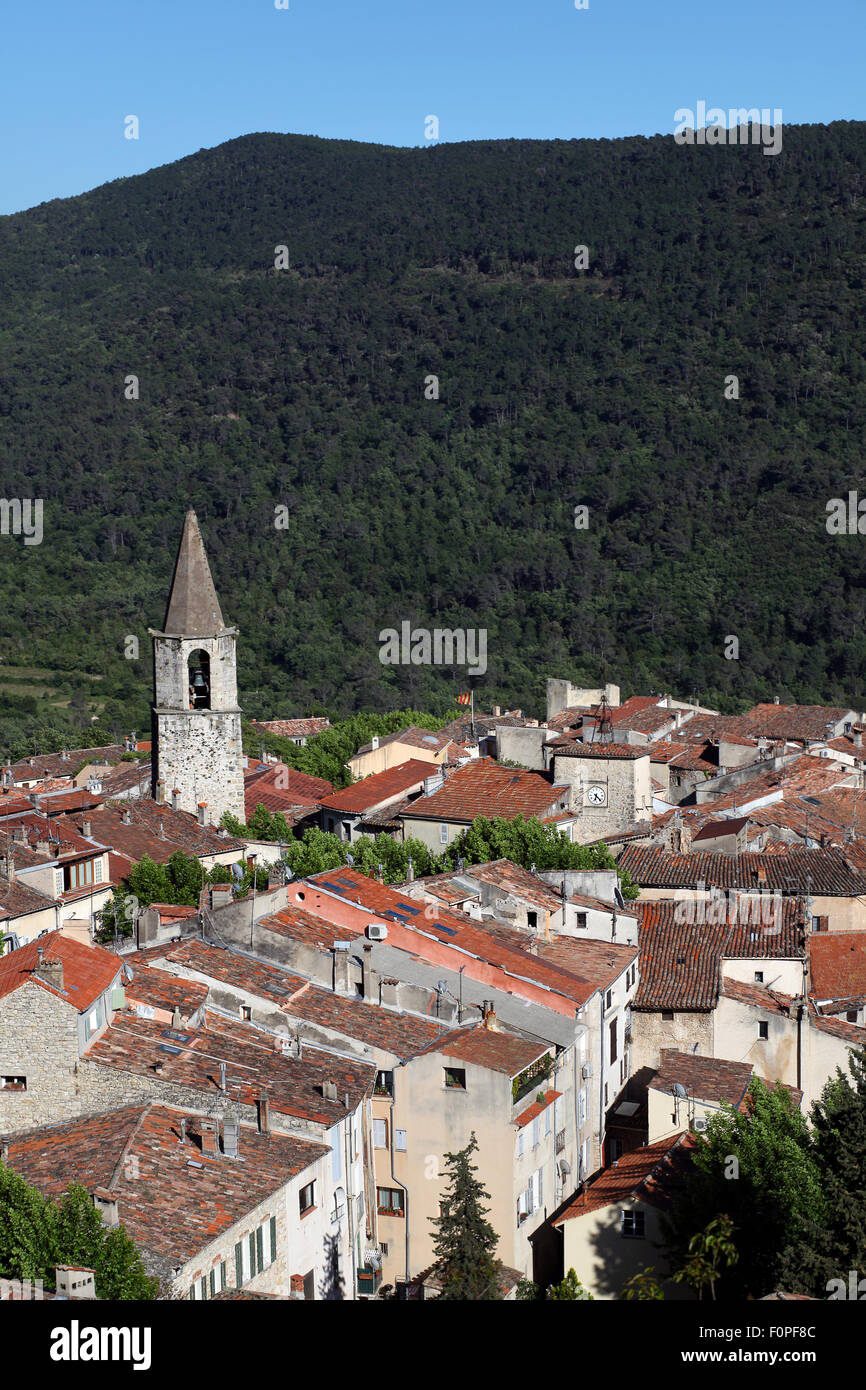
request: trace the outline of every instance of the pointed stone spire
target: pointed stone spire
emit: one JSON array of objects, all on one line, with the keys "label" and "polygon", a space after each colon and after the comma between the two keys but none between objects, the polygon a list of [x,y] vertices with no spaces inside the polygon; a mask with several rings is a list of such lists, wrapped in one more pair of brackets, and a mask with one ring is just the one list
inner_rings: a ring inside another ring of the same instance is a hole
[{"label": "pointed stone spire", "polygon": [[168,634],[193,636],[215,634],[226,629],[210,570],[195,511],[190,508],[186,514],[183,532],[178,553],[163,632]]}]

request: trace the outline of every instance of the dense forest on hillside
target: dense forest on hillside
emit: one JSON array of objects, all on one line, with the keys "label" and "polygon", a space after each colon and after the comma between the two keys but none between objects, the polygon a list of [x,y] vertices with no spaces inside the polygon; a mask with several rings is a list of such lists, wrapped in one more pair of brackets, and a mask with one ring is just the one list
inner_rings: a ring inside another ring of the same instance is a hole
[{"label": "dense forest on hillside", "polygon": [[[620,681],[624,692],[668,688],[729,710],[766,697],[864,704],[866,539],[826,532],[826,502],[859,487],[866,417],[866,124],[786,128],[777,158],[751,146],[678,147],[670,136],[609,141],[500,141],[401,149],[284,135],[250,135],[134,178],[0,220],[0,497],[44,497],[43,543],[0,534],[0,653],[6,664],[95,673],[101,724],[146,727],[152,677],[148,628],[161,624],[185,507],[196,506],[226,618],[238,625],[241,703],[250,718],[416,706],[445,714],[466,673],[379,663],[379,630],[401,626],[486,628],[489,670],[477,683],[479,709],[497,701],[543,712],[544,677]],[[724,659],[727,635],[739,637],[740,660]],[[140,400],[124,398],[129,375],[139,377]],[[439,377],[439,399],[425,399],[425,378]],[[575,529],[574,508],[588,506],[588,529]],[[739,400],[724,398],[728,376],[739,377]],[[573,265],[578,244],[588,246],[589,269]],[[273,268],[279,245],[288,247],[289,269]],[[126,660],[127,636],[139,638],[139,659]]]}]

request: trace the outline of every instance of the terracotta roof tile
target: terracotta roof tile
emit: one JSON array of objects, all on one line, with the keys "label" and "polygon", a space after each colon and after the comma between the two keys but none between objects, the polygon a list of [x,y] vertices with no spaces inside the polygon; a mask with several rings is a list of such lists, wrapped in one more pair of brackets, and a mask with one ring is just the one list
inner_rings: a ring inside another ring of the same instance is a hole
[{"label": "terracotta roof tile", "polygon": [[[239,1128],[239,1158],[210,1157],[201,1151],[201,1116],[152,1102],[67,1122],[10,1139],[8,1164],[49,1197],[59,1198],[72,1182],[82,1183],[88,1191],[104,1188],[117,1199],[119,1220],[139,1248],[167,1261],[184,1264],[297,1175],[330,1151],[324,1144],[274,1133],[263,1136],[247,1125]],[[186,1144],[180,1144],[181,1119],[186,1119]]]},{"label": "terracotta roof tile", "polygon": [[[0,997],[10,993],[28,981],[36,983],[73,1005],[78,1012],[83,1012],[113,983],[120,972],[122,963],[117,956],[99,947],[85,945],[56,931],[37,939],[0,958]],[[63,965],[63,992],[59,991],[37,974],[40,951],[45,962],[60,960]]]},{"label": "terracotta roof tile", "polygon": [[478,816],[511,820],[520,815],[526,818],[541,817],[559,810],[563,791],[538,772],[522,772],[507,768],[489,758],[478,758],[465,764],[448,775],[443,786],[428,796],[420,797],[404,815],[404,820],[415,818],[454,821],[469,823]]},{"label": "terracotta roof tile", "polygon": [[286,737],[313,737],[330,727],[330,722],[328,718],[320,717],[300,718],[263,721],[251,721],[255,727],[262,728],[271,733]]},{"label": "terracotta roof tile", "polygon": [[567,1206],[551,1223],[556,1226],[607,1206],[635,1198],[663,1208],[669,1205],[672,1193],[679,1187],[691,1158],[692,1146],[687,1136],[679,1133],[655,1143],[623,1154],[615,1164],[607,1168],[587,1184],[582,1194]]},{"label": "terracotta roof tile", "polygon": [[386,803],[402,797],[411,790],[422,786],[425,779],[436,774],[431,762],[418,759],[409,759],[391,769],[371,775],[338,792],[321,798],[321,804],[324,808],[351,813],[359,813],[376,809]]}]

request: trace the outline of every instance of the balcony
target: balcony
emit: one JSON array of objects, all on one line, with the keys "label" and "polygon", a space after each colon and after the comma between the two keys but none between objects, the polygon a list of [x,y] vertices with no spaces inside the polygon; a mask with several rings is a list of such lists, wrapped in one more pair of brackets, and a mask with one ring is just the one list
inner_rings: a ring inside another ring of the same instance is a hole
[{"label": "balcony", "polygon": [[558,1154],[564,1150],[566,1142],[566,1131],[562,1130],[557,1133],[555,1139],[555,1153]]}]

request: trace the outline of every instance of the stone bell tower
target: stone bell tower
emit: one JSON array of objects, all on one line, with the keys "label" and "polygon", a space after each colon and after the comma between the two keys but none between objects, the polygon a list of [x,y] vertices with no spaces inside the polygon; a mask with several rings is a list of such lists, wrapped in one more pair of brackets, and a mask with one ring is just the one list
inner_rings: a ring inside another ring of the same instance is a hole
[{"label": "stone bell tower", "polygon": [[205,802],[204,820],[217,826],[225,811],[245,821],[242,752],[241,715],[237,700],[236,659],[236,628],[226,626],[216,594],[195,512],[191,508],[186,514],[163,631],[148,629],[154,644],[154,701],[152,713],[153,758],[153,797],[171,804],[175,790],[177,809],[197,814],[200,803]]}]

